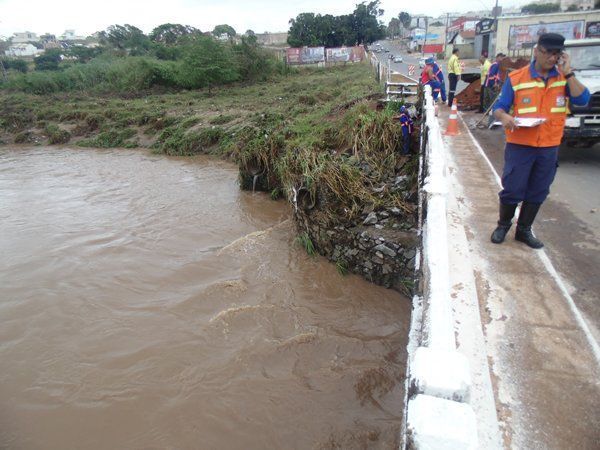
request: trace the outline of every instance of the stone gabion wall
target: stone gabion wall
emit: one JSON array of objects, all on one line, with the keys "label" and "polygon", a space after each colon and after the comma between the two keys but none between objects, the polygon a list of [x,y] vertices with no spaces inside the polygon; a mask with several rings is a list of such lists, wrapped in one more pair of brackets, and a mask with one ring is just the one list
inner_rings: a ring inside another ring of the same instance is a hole
[{"label": "stone gabion wall", "polygon": [[361,275],[371,282],[412,295],[415,263],[419,240],[412,215],[408,217],[398,207],[365,213],[358,224],[338,225],[332,226],[319,220],[318,214],[312,214],[312,210],[306,211],[299,209],[295,211],[295,218],[301,232],[306,232],[311,239],[317,251],[327,258],[350,272]]}]

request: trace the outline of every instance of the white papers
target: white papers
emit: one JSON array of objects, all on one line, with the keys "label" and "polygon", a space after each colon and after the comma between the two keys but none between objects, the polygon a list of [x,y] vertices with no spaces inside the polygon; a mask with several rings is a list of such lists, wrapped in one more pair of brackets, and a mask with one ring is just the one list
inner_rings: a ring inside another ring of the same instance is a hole
[{"label": "white papers", "polygon": [[544,118],[522,118],[516,117],[515,120],[515,124],[519,127],[535,127],[545,122],[547,120]]},{"label": "white papers", "polygon": [[[519,127],[536,127],[547,120],[544,118],[523,118],[515,117],[515,124]],[[495,121],[491,124],[490,128],[497,126],[502,126],[502,121]]]}]

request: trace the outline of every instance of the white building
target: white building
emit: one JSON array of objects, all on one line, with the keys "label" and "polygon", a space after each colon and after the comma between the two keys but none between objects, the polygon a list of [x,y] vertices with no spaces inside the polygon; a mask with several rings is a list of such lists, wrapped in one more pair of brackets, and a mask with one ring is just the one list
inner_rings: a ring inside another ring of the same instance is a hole
[{"label": "white building", "polygon": [[560,0],[560,6],[561,10],[565,11],[571,6],[575,6],[579,10],[590,10],[594,8],[594,0]]},{"label": "white building", "polygon": [[[569,7],[574,6],[578,10],[592,10],[594,7],[594,0],[537,0],[532,3],[544,4],[548,3],[552,3],[560,5],[560,11],[566,11]],[[503,15],[505,15],[504,12],[503,10]]]},{"label": "white building", "polygon": [[9,49],[5,51],[5,56],[15,57],[19,57],[36,56],[39,54],[43,53],[43,50],[37,48],[31,44],[27,43],[22,43],[20,44],[14,44],[9,47]]},{"label": "white building", "polygon": [[40,40],[39,36],[35,33],[26,31],[27,32],[17,32],[13,34],[12,41],[13,44],[19,44],[31,42],[36,42],[40,41]]},{"label": "white building", "polygon": [[58,38],[62,41],[70,41],[83,40],[86,38],[83,36],[78,36],[75,34],[75,30],[69,29],[70,30],[65,30],[65,32]]}]

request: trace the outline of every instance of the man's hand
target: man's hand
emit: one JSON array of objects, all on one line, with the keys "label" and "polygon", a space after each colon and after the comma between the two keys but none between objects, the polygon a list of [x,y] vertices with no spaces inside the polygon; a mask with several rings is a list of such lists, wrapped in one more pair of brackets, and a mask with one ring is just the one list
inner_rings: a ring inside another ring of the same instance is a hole
[{"label": "man's hand", "polygon": [[[517,128],[514,117],[502,111],[502,113],[497,115],[501,116],[497,118],[501,121],[504,128],[508,130],[513,131]],[[501,110],[497,110],[496,113],[499,111]]]},{"label": "man's hand", "polygon": [[565,75],[571,72],[572,71],[571,64],[570,56],[565,52],[563,52],[559,60],[559,68],[563,75]]}]

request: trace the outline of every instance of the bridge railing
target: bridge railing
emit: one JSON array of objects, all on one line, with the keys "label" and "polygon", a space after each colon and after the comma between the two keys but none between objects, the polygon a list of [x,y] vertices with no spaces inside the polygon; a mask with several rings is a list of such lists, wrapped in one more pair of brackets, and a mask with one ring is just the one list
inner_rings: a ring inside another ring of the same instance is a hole
[{"label": "bridge railing", "polygon": [[404,434],[404,447],[411,449],[447,449],[478,449],[476,419],[472,408],[469,403],[471,386],[470,370],[467,358],[457,351],[450,293],[446,212],[446,200],[448,192],[448,183],[446,175],[446,151],[439,123],[435,115],[435,109],[430,86],[425,86],[423,110],[424,116],[421,131],[421,206],[423,249],[422,274],[422,296],[415,296],[408,350],[409,354],[407,394]]}]

